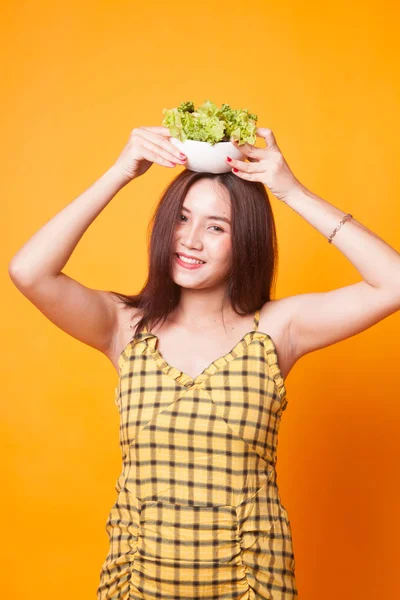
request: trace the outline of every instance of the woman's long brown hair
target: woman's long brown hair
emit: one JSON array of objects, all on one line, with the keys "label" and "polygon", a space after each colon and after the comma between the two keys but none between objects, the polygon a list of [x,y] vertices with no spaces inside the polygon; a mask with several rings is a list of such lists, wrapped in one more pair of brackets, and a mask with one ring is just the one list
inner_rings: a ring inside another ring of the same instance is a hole
[{"label": "woman's long brown hair", "polygon": [[224,186],[229,193],[231,202],[232,244],[231,271],[229,275],[225,296],[237,314],[251,314],[271,299],[271,291],[275,290],[278,255],[278,246],[273,212],[267,192],[262,183],[246,181],[237,177],[231,172],[220,174],[190,171],[186,169],[173,179],[162,195],[149,224],[151,236],[148,250],[149,254],[149,269],[146,282],[138,294],[132,295],[110,292],[126,305],[138,308],[142,316],[135,326],[135,334],[145,326],[149,329],[159,322],[164,322],[170,312],[176,308],[180,299],[180,286],[171,279],[172,249],[174,230],[180,216],[183,203],[190,187],[198,180],[208,178]]}]

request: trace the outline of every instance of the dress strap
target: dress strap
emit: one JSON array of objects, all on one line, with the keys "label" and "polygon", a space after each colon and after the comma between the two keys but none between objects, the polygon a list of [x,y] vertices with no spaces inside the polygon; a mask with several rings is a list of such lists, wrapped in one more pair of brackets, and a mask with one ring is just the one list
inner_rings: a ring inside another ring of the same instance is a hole
[{"label": "dress strap", "polygon": [[256,332],[258,329],[260,313],[260,309],[257,309],[254,314],[254,326],[253,328]]}]

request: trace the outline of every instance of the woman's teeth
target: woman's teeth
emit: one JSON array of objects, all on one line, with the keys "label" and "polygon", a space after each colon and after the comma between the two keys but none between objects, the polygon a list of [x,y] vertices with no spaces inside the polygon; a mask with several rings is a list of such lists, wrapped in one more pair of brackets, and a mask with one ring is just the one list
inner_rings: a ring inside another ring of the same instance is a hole
[{"label": "woman's teeth", "polygon": [[184,262],[191,264],[204,264],[204,261],[194,260],[196,259],[190,259],[185,257],[178,254],[179,259],[183,261]]}]

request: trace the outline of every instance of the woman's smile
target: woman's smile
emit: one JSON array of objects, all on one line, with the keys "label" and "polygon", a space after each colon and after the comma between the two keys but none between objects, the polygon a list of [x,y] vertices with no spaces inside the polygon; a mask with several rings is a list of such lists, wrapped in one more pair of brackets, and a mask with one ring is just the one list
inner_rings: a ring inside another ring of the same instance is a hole
[{"label": "woman's smile", "polygon": [[200,263],[191,259],[186,258],[186,257],[176,253],[176,261],[178,265],[190,270],[197,269],[204,265],[206,263],[202,262]]}]

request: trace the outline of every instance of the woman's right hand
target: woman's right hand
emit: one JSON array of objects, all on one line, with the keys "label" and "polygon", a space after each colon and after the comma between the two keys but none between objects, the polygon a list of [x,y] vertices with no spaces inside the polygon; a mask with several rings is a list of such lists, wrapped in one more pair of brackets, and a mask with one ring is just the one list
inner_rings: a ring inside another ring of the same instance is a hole
[{"label": "woman's right hand", "polygon": [[136,128],[132,131],[127,144],[113,166],[120,170],[122,175],[129,181],[142,175],[155,163],[168,167],[174,167],[178,164],[185,165],[186,159],[174,145],[170,142],[168,138],[172,137],[168,128],[161,126],[156,126],[152,127],[142,127]]}]

